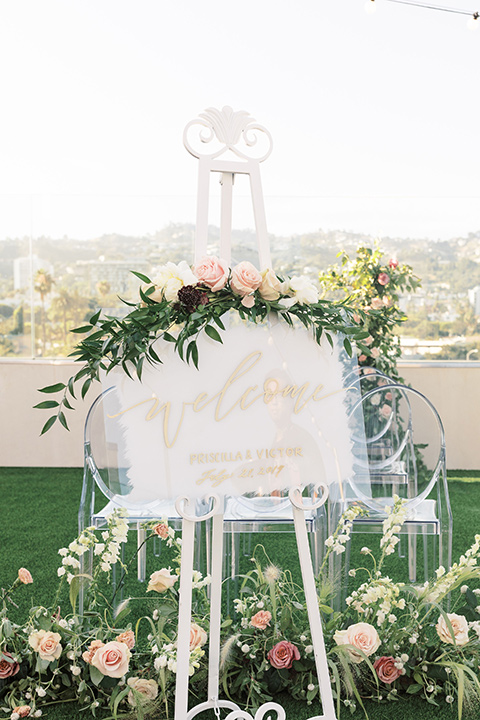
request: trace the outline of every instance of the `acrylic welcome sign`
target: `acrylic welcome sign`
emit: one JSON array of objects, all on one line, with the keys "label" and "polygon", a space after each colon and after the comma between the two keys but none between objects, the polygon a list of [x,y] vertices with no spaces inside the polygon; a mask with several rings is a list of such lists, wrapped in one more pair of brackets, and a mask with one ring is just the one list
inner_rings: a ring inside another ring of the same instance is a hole
[{"label": "acrylic welcome sign", "polygon": [[238,496],[253,493],[265,495],[280,494],[292,487],[318,483],[337,483],[351,474],[352,464],[344,383],[349,364],[336,340],[333,349],[326,340],[320,347],[306,328],[289,328],[285,323],[248,325],[239,321],[222,334],[222,345],[203,335],[198,339],[199,369],[182,361],[170,343],[156,344],[156,351],[164,363],[145,370],[141,381],[129,379],[123,372],[108,374],[104,387],[116,386],[104,401],[106,443],[118,447],[121,456],[118,464],[126,473],[121,492],[134,503],[177,498],[180,494],[196,499],[213,491],[220,496]]}]

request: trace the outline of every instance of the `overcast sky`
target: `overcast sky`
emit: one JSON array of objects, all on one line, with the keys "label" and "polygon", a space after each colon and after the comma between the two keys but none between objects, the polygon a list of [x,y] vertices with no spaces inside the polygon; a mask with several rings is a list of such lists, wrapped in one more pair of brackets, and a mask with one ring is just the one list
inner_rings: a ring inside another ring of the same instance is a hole
[{"label": "overcast sky", "polygon": [[[480,230],[480,33],[467,30],[467,17],[376,0],[376,14],[365,14],[365,0],[300,0],[295,4],[280,0],[109,0],[2,0],[0,7],[0,238],[27,233],[91,237],[106,232],[153,232],[169,221],[194,220],[197,164],[182,145],[185,124],[209,106],[246,110],[272,132],[275,151],[261,167],[269,230],[276,233],[338,228],[379,234],[444,238]],[[237,184],[236,225],[252,226],[246,184]],[[477,0],[449,0],[448,6],[477,11]],[[214,202],[211,221],[218,224]]]}]

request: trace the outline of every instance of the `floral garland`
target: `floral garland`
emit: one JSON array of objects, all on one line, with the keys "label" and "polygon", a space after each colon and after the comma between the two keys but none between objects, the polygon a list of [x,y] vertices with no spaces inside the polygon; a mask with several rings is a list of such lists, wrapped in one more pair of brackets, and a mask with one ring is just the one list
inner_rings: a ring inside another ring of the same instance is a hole
[{"label": "floral garland", "polygon": [[[164,719],[172,718],[177,660],[178,581],[180,573],[180,542],[166,520],[146,523],[147,543],[156,537],[170,549],[170,566],[152,572],[146,591],[153,597],[148,613],[143,615],[145,598],[131,598],[117,605],[111,593],[110,572],[127,539],[128,527],[121,510],[110,515],[106,530],[87,528],[66,548],[60,548],[59,587],[51,607],[34,607],[23,626],[8,618],[12,593],[34,581],[29,571],[22,567],[9,590],[2,590],[0,620],[0,697],[10,720],[39,717],[48,705],[74,699],[94,716],[98,708],[109,709],[113,717],[141,718],[152,715]],[[378,559],[367,546],[361,550],[369,566],[349,570],[352,578],[361,574],[367,578],[348,596],[344,612],[332,612],[328,603],[334,590],[326,575],[329,555],[344,553],[355,517],[364,510],[355,505],[347,510],[334,534],[326,542],[325,560],[318,578],[319,605],[323,618],[324,635],[338,717],[342,708],[355,711],[367,697],[385,703],[416,695],[433,705],[457,703],[459,719],[467,702],[479,702],[480,621],[479,590],[470,589],[468,582],[479,579],[480,535],[450,571],[438,567],[433,580],[415,588],[394,581],[382,572],[383,561],[395,546],[405,518],[404,501],[398,499],[388,513]],[[320,697],[304,593],[289,574],[271,563],[259,545],[254,553],[252,570],[244,575],[239,596],[234,601],[234,617],[224,619],[220,671],[225,696],[253,711],[283,690],[295,700],[312,706]],[[194,570],[189,666],[191,692],[200,698],[205,694],[209,605],[206,588],[211,579]],[[80,582],[87,582],[83,616],[77,610],[78,588]],[[67,587],[73,612],[62,612],[58,603]],[[91,552],[94,570],[89,577],[82,573],[82,562]],[[135,607],[141,615],[135,624],[125,622]],[[454,606],[447,613],[439,603],[450,598]]]},{"label": "floral garland", "polygon": [[155,343],[160,338],[173,343],[180,357],[198,368],[199,360],[197,341],[199,334],[203,332],[216,342],[222,342],[220,331],[226,330],[221,316],[234,309],[242,319],[261,324],[271,314],[292,326],[297,321],[312,331],[314,339],[320,344],[324,336],[333,345],[332,335],[342,333],[345,350],[352,355],[352,340],[359,348],[366,347],[362,341],[369,335],[362,327],[363,315],[354,310],[348,298],[338,302],[319,299],[318,289],[305,275],[282,278],[269,268],[259,271],[250,262],[244,261],[230,269],[225,260],[212,256],[203,258],[191,268],[184,260],[177,264],[169,262],[160,268],[154,281],[141,273],[133,272],[141,281],[139,303],[122,302],[133,308],[123,319],[101,316],[101,311],[94,314],[86,325],[73,329],[73,333],[88,334],[71,354],[83,367],[66,382],[44,387],[40,391],[47,394],[62,393],[60,400],[45,400],[34,407],[55,411],[42,428],[42,434],[48,431],[57,420],[68,430],[68,425],[64,410],[72,410],[76,383],[81,381],[81,394],[83,398],[94,380],[98,380],[101,372],[108,372],[119,365],[130,378],[134,372],[141,379],[144,363],[157,364],[162,362],[155,350]]}]

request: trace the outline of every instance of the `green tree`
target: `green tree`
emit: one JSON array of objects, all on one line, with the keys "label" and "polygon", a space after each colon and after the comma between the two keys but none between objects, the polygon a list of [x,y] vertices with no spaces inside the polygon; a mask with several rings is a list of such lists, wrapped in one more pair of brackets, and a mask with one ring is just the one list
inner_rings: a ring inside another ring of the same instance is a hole
[{"label": "green tree", "polygon": [[34,284],[34,290],[39,293],[41,301],[42,310],[41,314],[42,336],[43,345],[42,346],[42,354],[44,354],[46,349],[46,323],[45,300],[46,296],[51,292],[55,281],[49,273],[43,269],[39,269],[35,275]]}]

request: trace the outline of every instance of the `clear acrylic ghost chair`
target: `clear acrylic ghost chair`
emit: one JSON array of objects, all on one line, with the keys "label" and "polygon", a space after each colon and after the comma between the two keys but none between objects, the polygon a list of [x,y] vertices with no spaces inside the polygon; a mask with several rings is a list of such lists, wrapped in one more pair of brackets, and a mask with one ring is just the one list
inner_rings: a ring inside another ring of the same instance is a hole
[{"label": "clear acrylic ghost chair", "polygon": [[[181,529],[181,521],[175,509],[173,501],[157,500],[148,491],[132,487],[129,479],[130,461],[126,456],[122,429],[118,421],[118,404],[115,387],[111,387],[100,395],[91,406],[86,419],[84,431],[84,469],[82,493],[78,517],[79,532],[90,525],[99,528],[106,525],[108,515],[116,509],[122,508],[127,511],[127,523],[137,529],[138,549],[137,577],[141,581],[145,581],[146,567],[145,531],[141,525],[147,521],[167,519],[170,526],[177,530]],[[156,468],[152,468],[148,470],[152,481],[158,482]],[[107,501],[98,509],[98,490]]]},{"label": "clear acrylic ghost chair", "polygon": [[[237,471],[240,477],[256,476],[262,478],[262,484],[256,492],[226,499],[224,526],[226,545],[224,576],[234,578],[239,577],[240,539],[244,540],[244,554],[250,555],[252,551],[251,543],[252,533],[286,533],[294,531],[292,506],[288,494],[288,489],[292,484],[304,487],[305,504],[314,503],[317,498],[316,484],[327,482],[322,457],[311,435],[304,429],[292,423],[293,398],[278,394],[267,405],[274,435],[269,460],[250,461]],[[313,568],[317,572],[323,558],[324,542],[326,538],[327,518],[325,507],[305,512],[305,521],[310,540]],[[292,445],[308,446],[308,459],[296,455],[278,458],[278,447],[287,444],[286,437]],[[281,475],[276,476],[281,465],[283,469]],[[286,476],[289,482],[282,486],[281,482],[285,483]],[[259,475],[259,470],[265,474]]]},{"label": "clear acrylic ghost chair", "polygon": [[[394,494],[406,499],[407,518],[401,532],[407,535],[409,548],[409,580],[416,581],[417,560],[417,537],[422,535],[424,550],[424,571],[426,579],[438,563],[449,567],[451,563],[452,543],[452,518],[447,485],[445,436],[442,422],[433,404],[418,390],[396,383],[375,386],[353,404],[350,413],[355,459],[354,471],[345,486],[337,489],[329,509],[337,522],[345,508],[354,503],[361,503],[368,511],[368,516],[356,518],[352,532],[382,533],[386,507],[393,505]],[[369,453],[369,447],[380,437],[385,437],[388,432],[391,443],[387,457]],[[348,572],[348,552],[343,569]]]}]

